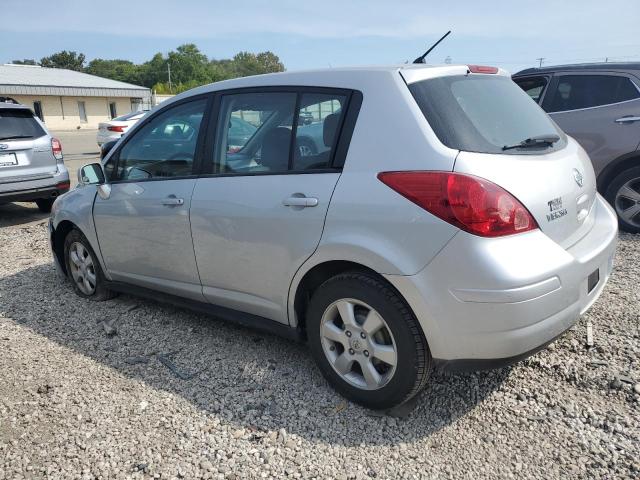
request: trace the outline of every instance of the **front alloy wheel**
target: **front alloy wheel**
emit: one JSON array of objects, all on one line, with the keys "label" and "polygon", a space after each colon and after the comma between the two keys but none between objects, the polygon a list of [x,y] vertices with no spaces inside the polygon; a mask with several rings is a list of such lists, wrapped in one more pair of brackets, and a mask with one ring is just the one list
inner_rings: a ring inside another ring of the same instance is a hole
[{"label": "front alloy wheel", "polygon": [[75,292],[81,297],[97,301],[107,300],[115,296],[115,293],[110,290],[105,286],[106,282],[99,263],[88,241],[80,231],[74,229],[66,236],[64,244],[64,255],[67,274],[72,283]]}]

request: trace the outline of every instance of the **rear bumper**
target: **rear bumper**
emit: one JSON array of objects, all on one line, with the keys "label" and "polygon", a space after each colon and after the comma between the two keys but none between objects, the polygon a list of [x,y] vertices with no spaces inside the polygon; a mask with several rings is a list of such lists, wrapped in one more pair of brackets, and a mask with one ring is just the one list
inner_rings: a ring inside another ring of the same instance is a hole
[{"label": "rear bumper", "polygon": [[[617,220],[615,214],[599,195],[594,205],[595,220],[592,228],[578,243],[565,250],[540,231],[493,239],[482,238],[460,231],[424,270],[413,276],[385,276],[406,298],[421,323],[437,365],[448,370],[479,370],[513,363],[538,351],[567,330],[595,301],[601,293],[611,272],[617,237]],[[589,291],[589,277],[598,271],[599,282]]]},{"label": "rear bumper", "polygon": [[7,183],[3,184],[0,193],[0,203],[5,203],[17,201],[32,201],[38,199],[43,199],[54,198],[67,192],[70,188],[70,181],[67,169],[59,164],[57,174],[45,179]]},{"label": "rear bumper", "polygon": [[110,132],[109,131],[105,132],[104,133],[99,131],[96,138],[97,142],[98,145],[101,146],[105,143],[116,140],[119,140],[123,134],[122,133],[118,133]]}]

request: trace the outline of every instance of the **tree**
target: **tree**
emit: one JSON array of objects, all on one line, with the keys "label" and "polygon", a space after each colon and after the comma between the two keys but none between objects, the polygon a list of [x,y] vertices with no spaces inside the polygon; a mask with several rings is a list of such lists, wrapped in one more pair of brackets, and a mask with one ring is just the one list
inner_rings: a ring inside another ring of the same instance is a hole
[{"label": "tree", "polygon": [[141,79],[141,67],[128,60],[114,59],[115,60],[95,59],[89,62],[84,72],[94,75],[115,80],[136,84],[140,83]]},{"label": "tree", "polygon": [[246,76],[269,73],[284,71],[284,66],[276,55],[269,51],[256,54],[244,51],[239,53],[234,56],[233,61],[235,73],[235,76]]},{"label": "tree", "polygon": [[14,60],[11,62],[12,64],[21,65],[38,65],[36,61],[33,59],[25,59],[21,60]]},{"label": "tree", "polygon": [[74,51],[69,51],[63,50],[63,51],[53,54],[47,57],[42,58],[40,63],[42,67],[61,68],[79,71],[84,71],[85,55]]}]

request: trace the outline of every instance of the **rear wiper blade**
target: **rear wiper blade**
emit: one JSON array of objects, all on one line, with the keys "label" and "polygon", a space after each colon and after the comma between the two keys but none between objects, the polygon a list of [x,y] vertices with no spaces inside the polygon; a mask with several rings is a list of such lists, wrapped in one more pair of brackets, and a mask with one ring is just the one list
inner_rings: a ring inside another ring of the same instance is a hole
[{"label": "rear wiper blade", "polygon": [[26,138],[33,138],[33,136],[27,135],[16,135],[14,136],[0,137],[0,140],[21,139]]},{"label": "rear wiper blade", "polygon": [[549,146],[559,141],[561,137],[555,134],[551,134],[549,135],[542,135],[528,138],[517,144],[503,146],[502,149],[503,151],[513,149],[526,148],[537,147],[545,145]]}]

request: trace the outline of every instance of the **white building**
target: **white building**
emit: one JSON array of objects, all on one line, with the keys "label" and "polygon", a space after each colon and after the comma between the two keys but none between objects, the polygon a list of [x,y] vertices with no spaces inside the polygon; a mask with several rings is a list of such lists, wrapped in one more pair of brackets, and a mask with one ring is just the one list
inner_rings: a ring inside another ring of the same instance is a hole
[{"label": "white building", "polygon": [[80,128],[97,128],[98,123],[126,113],[151,107],[151,93],[148,88],[65,69],[46,68],[37,66],[7,64],[0,66],[0,97],[10,97],[23,104],[30,106],[51,130],[68,130]]}]

